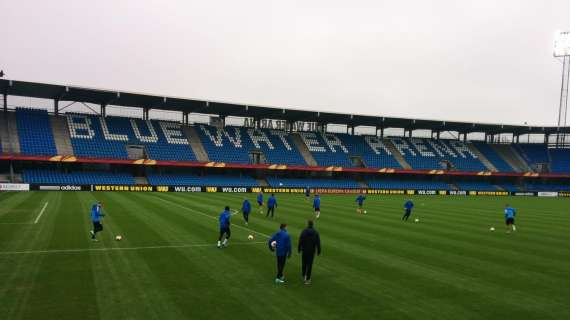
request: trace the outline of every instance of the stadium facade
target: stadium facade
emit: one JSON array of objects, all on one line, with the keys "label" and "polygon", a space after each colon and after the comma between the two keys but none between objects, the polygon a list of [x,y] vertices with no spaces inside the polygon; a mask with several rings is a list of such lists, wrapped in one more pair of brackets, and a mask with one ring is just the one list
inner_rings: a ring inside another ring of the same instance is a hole
[{"label": "stadium facade", "polygon": [[[302,192],[307,186],[318,192],[361,192],[399,194],[424,194],[547,195],[551,194],[566,195],[570,192],[570,147],[550,142],[552,137],[570,133],[569,127],[540,127],[379,117],[243,105],[10,80],[0,80],[0,92],[3,96],[3,110],[0,117],[0,180],[4,189],[19,188],[72,191],[79,190],[254,192],[261,190],[283,192]],[[8,95],[53,100],[53,110],[8,107]],[[142,108],[141,118],[107,116],[107,106]],[[63,113],[64,106],[74,102],[99,106],[97,114]],[[179,112],[181,121],[152,120],[149,113],[152,109]],[[520,137],[529,134],[542,135],[541,143],[521,143]],[[191,114],[211,115],[207,123],[190,123]],[[226,125],[226,117],[239,117],[244,119],[242,126]],[[346,133],[326,131],[329,124],[340,124],[346,127]],[[398,136],[385,134],[391,128],[403,129],[404,135]],[[369,128],[375,134],[365,135],[355,133],[355,128]],[[429,138],[413,136],[417,130],[429,131]],[[443,132],[455,132],[454,139],[441,138]],[[505,134],[511,135],[511,141],[505,143],[497,138]],[[475,142],[468,138],[477,132],[484,138]]]}]

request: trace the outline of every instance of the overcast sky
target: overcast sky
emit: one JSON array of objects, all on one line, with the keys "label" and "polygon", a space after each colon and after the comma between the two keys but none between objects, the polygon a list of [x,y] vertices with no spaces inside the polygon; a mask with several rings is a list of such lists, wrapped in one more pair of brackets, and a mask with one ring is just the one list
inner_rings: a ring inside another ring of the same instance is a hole
[{"label": "overcast sky", "polygon": [[451,120],[542,125],[554,125],[557,119],[562,65],[551,55],[555,30],[570,30],[570,1],[458,0],[338,1],[334,0],[278,1],[263,0],[245,1],[137,1],[101,0],[94,1],[62,0],[54,1],[0,0],[0,67],[9,79],[67,84],[230,102],[372,115]]}]

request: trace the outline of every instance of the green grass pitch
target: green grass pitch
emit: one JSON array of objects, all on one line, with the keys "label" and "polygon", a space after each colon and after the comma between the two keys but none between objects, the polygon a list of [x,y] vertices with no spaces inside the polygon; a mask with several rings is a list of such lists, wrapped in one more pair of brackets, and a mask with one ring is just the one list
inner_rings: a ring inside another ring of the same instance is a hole
[{"label": "green grass pitch", "polygon": [[[323,254],[316,259],[312,285],[305,286],[300,279],[300,259],[295,250],[285,269],[287,284],[274,285],[275,259],[268,249],[265,236],[276,231],[280,222],[288,222],[294,248],[301,230],[312,215],[311,204],[301,195],[277,195],[279,204],[274,220],[267,219],[255,209],[247,231],[240,216],[233,216],[232,238],[227,249],[217,249],[217,216],[226,204],[237,209],[245,195],[255,204],[254,194],[197,194],[53,192],[0,193],[0,319],[305,319],[469,319],[570,319],[570,199],[547,198],[467,197],[426,196],[413,198],[416,205],[412,218],[420,218],[420,223],[400,221],[404,196],[369,196],[366,202],[367,215],[356,215],[355,196],[322,195],[322,218],[315,224],[322,237]],[[104,231],[99,236],[100,242],[92,243],[89,238],[90,223],[89,208],[95,200],[101,200],[105,207]],[[507,201],[517,209],[517,233],[505,234],[502,211]],[[118,233],[124,236],[123,242],[113,240]],[[255,234],[253,242],[246,239],[249,234]],[[37,218],[47,202],[43,215]]]}]

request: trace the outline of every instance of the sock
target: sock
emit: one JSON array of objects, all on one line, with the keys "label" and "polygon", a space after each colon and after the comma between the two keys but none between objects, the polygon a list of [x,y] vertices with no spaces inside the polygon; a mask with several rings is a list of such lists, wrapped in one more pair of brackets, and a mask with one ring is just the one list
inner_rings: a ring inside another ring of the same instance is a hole
[{"label": "sock", "polygon": [[226,238],[225,240],[224,238],[223,245],[227,245],[228,239]]},{"label": "sock", "polygon": [[221,241],[218,241],[217,244],[218,247],[221,246]]},{"label": "sock", "polygon": [[512,226],[513,231],[516,231],[516,227],[517,226],[513,225]]}]

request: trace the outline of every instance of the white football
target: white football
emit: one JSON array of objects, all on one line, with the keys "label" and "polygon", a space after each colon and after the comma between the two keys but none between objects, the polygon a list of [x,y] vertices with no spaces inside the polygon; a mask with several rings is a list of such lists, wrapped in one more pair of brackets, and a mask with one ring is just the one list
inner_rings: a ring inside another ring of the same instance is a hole
[{"label": "white football", "polygon": [[494,227],[490,227],[490,229],[488,229],[492,232],[496,230],[495,229]]},{"label": "white football", "polygon": [[276,247],[277,243],[276,241],[272,241],[271,243],[271,247],[274,248]]},{"label": "white football", "polygon": [[418,223],[420,221],[417,217],[414,221],[414,222]]},{"label": "white football", "polygon": [[253,240],[254,238],[254,236],[250,234],[248,237],[248,240]]},{"label": "white football", "polygon": [[365,209],[364,211],[365,215],[367,212]]},{"label": "white football", "polygon": [[116,241],[121,241],[122,240],[122,236],[121,235],[117,235],[115,238]]}]

